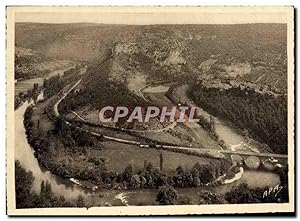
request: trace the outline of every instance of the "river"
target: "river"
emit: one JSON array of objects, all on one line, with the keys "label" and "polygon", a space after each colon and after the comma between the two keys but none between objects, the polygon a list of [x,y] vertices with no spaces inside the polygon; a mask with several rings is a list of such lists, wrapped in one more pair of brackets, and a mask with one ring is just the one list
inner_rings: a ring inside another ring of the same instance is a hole
[{"label": "river", "polygon": [[57,69],[52,71],[45,76],[47,77],[40,77],[29,79],[19,81],[15,82],[15,95],[19,94],[21,92],[26,93],[28,90],[33,88],[34,83],[36,83],[40,86],[42,85],[45,78],[47,79],[51,77],[60,74],[58,75],[63,75],[65,71],[69,70],[71,68],[75,66],[67,66],[69,67],[61,68]]},{"label": "river", "polygon": [[[114,205],[120,205],[112,203],[116,201],[115,195],[116,196],[121,193],[124,193],[130,205],[146,205],[153,202],[154,204],[157,190],[136,190],[132,191],[128,190],[108,190],[100,189],[93,193],[90,189],[85,189],[71,182],[67,179],[63,179],[40,167],[38,162],[34,155],[34,152],[28,143],[25,131],[24,122],[23,124],[25,110],[34,101],[25,101],[20,107],[15,110],[15,154],[16,160],[19,160],[22,166],[28,171],[32,171],[33,175],[35,178],[33,186],[33,191],[40,192],[40,185],[42,181],[48,181],[51,185],[53,193],[57,195],[61,195],[67,199],[74,199],[81,195],[93,202],[95,202],[95,196],[99,202],[107,201]],[[271,172],[251,171],[245,171],[242,176],[241,179],[236,182],[227,185],[223,185],[215,187],[207,187],[193,188],[181,189],[180,192],[193,198],[193,193],[202,189],[212,190],[219,193],[225,193],[232,187],[244,182],[249,184],[250,187],[258,187],[262,188],[266,186],[276,186],[279,182],[279,176]],[[109,197],[98,199],[97,197],[102,194]],[[43,93],[42,91],[38,97],[38,101],[43,98]]]}]

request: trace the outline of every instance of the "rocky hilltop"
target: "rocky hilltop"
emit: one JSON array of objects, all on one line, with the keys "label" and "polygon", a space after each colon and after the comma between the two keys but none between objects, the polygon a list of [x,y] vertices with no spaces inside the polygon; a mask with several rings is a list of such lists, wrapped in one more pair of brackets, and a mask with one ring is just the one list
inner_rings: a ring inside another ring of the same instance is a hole
[{"label": "rocky hilltop", "polygon": [[16,28],[16,43],[21,46],[35,50],[40,53],[56,58],[85,60],[93,64],[100,63],[109,56],[113,56],[120,67],[116,68],[118,73],[113,75],[119,78],[126,72],[135,71],[144,78],[148,76],[154,78],[158,77],[163,80],[174,79],[222,79],[226,78],[242,82],[249,82],[259,85],[267,85],[280,92],[286,92],[287,71],[286,36],[286,24],[255,24],[233,25],[160,25],[140,26],[118,25],[84,24],[47,24],[17,23]]}]

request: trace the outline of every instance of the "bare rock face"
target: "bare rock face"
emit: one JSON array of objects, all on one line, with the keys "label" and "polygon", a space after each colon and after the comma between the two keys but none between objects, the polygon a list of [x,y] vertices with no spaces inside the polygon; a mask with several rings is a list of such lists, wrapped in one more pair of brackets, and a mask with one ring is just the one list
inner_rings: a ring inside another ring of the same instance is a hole
[{"label": "bare rock face", "polygon": [[210,59],[203,61],[199,66],[198,68],[204,72],[208,72],[210,70],[211,66],[217,62],[217,59]]},{"label": "bare rock face", "polygon": [[180,51],[176,50],[175,51],[171,51],[168,58],[164,61],[164,64],[169,65],[178,65],[185,64],[186,62],[182,56],[181,55]]},{"label": "bare rock face", "polygon": [[116,44],[115,49],[115,54],[125,53],[128,54],[133,54],[138,52],[138,50],[137,43],[132,43],[128,42],[130,43],[120,43]]},{"label": "bare rock face", "polygon": [[251,70],[251,66],[250,63],[246,62],[244,63],[238,63],[230,65],[225,68],[226,72],[226,74],[230,77],[239,77],[243,76],[247,74],[250,74]]}]

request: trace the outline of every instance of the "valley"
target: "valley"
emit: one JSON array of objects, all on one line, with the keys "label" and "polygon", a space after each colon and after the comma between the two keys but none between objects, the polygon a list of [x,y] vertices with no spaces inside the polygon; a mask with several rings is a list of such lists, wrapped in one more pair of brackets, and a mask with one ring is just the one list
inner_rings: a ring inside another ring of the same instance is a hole
[{"label": "valley", "polygon": [[[250,192],[261,192],[263,188],[280,184],[287,189],[287,127],[286,78],[285,25],[273,24],[266,31],[264,24],[253,25],[209,25],[165,26],[161,25],[145,26],[131,26],[84,24],[52,25],[20,23],[16,25],[18,47],[31,48],[30,55],[44,54],[48,60],[55,59],[65,61],[59,69],[53,66],[48,74],[29,75],[29,79],[16,82],[16,93],[25,92],[36,84],[38,89],[33,92],[35,99],[18,103],[15,113],[20,120],[16,123],[21,141],[27,140],[28,159],[35,162],[33,166],[21,157],[22,149],[17,149],[17,160],[37,177],[44,174],[34,182],[34,189],[38,192],[41,178],[51,183],[55,196],[64,195],[64,188],[69,194],[68,200],[75,200],[82,195],[86,207],[101,205],[156,205],[160,202],[156,199],[158,190],[171,186],[179,193],[175,204],[197,204],[205,191],[218,195],[221,199],[230,203],[235,189],[247,184]],[[144,109],[150,106],[165,107],[179,106],[195,107],[198,122],[176,122],[160,121],[157,117],[146,123],[128,123],[125,118],[117,122],[104,123],[99,121],[99,111],[106,106],[124,106],[132,109],[138,105]],[[275,202],[286,202],[288,198],[285,190]],[[260,203],[267,202],[257,193],[254,198]],[[33,63],[30,59],[29,64],[40,63],[36,58]],[[261,40],[260,45],[256,44],[256,37]],[[260,179],[252,182],[252,177]],[[44,40],[51,35],[49,42]],[[121,200],[123,195],[128,201]],[[74,47],[79,52],[74,54]],[[54,179],[48,173],[53,174]]]}]

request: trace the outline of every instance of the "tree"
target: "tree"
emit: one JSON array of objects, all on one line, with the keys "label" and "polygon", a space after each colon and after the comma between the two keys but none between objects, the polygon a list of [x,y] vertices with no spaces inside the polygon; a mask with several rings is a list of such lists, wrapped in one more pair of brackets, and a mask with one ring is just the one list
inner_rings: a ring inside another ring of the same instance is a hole
[{"label": "tree", "polygon": [[226,202],[226,201],[223,196],[219,195],[220,194],[213,193],[209,191],[202,191],[199,195],[199,202],[200,206],[202,204],[225,204]]},{"label": "tree", "polygon": [[250,188],[246,183],[243,183],[233,188],[228,192],[226,193],[225,198],[229,203],[257,203],[261,202],[262,196],[263,195],[261,195],[263,191],[260,190],[258,191],[251,189]]},{"label": "tree", "polygon": [[202,182],[205,183],[205,184],[210,182],[214,180],[215,178],[215,168],[209,164],[203,164],[205,165],[200,165],[202,166],[198,169],[199,173],[199,177]]},{"label": "tree", "polygon": [[141,180],[141,187],[144,187],[147,183],[147,181],[145,177],[144,176],[140,176]]},{"label": "tree", "polygon": [[41,187],[40,194],[36,202],[37,207],[44,207],[48,208],[49,207],[53,207],[54,205],[55,198],[52,191],[51,184],[47,181],[42,181],[41,183]]},{"label": "tree", "polygon": [[27,172],[21,165],[19,161],[15,161],[15,177],[16,205],[17,208],[28,208],[32,207],[32,193],[31,189],[33,184],[34,178],[32,174],[32,172]]},{"label": "tree", "polygon": [[184,171],[182,167],[180,166],[179,165],[176,169],[176,171],[178,175],[183,173]]},{"label": "tree", "polygon": [[132,165],[128,165],[125,169],[122,175],[123,179],[123,181],[125,181],[129,183],[131,178],[133,175],[133,170]]},{"label": "tree", "polygon": [[199,187],[201,183],[201,181],[199,177],[199,172],[196,168],[192,168],[191,172],[193,179],[193,183],[191,184],[195,187]]},{"label": "tree", "polygon": [[288,202],[289,200],[288,182],[288,167],[283,167],[285,168],[277,168],[277,173],[278,173],[280,177],[280,181],[283,188],[280,192],[278,196],[278,197],[280,200],[280,202]]},{"label": "tree", "polygon": [[130,186],[135,189],[137,189],[141,187],[141,180],[140,176],[136,174],[137,175],[133,175],[131,178],[130,182]]},{"label": "tree", "polygon": [[38,83],[34,83],[33,87],[33,91],[36,92],[38,89]]},{"label": "tree", "polygon": [[183,178],[184,186],[187,187],[191,187],[193,184],[193,177],[191,173],[189,171],[185,171],[183,174]]},{"label": "tree", "polygon": [[150,162],[149,162],[146,168],[147,171],[151,172],[153,169],[154,168],[152,163]]},{"label": "tree", "polygon": [[177,199],[178,197],[177,192],[173,187],[169,186],[164,186],[160,188],[157,196],[157,200],[160,204],[165,205],[173,205]]},{"label": "tree", "polygon": [[41,197],[43,197],[47,199],[51,198],[52,194],[52,190],[51,185],[47,180],[46,182],[46,184],[43,180],[41,184],[41,189],[40,193]]},{"label": "tree", "polygon": [[64,125],[65,127],[64,122],[64,121],[62,117],[61,118],[60,116],[56,118],[55,123],[55,131],[54,129],[55,133],[59,134],[58,133],[60,132],[65,133],[64,128],[65,130]]},{"label": "tree", "polygon": [[157,179],[156,186],[158,187],[163,186],[168,184],[168,176],[164,174],[160,174],[158,178]]},{"label": "tree", "polygon": [[175,187],[180,187],[180,188],[184,187],[184,180],[182,174],[179,174],[175,176],[174,175],[173,179]]},{"label": "tree", "polygon": [[76,206],[79,207],[85,207],[85,204],[84,199],[82,195],[79,195],[76,202]]}]

